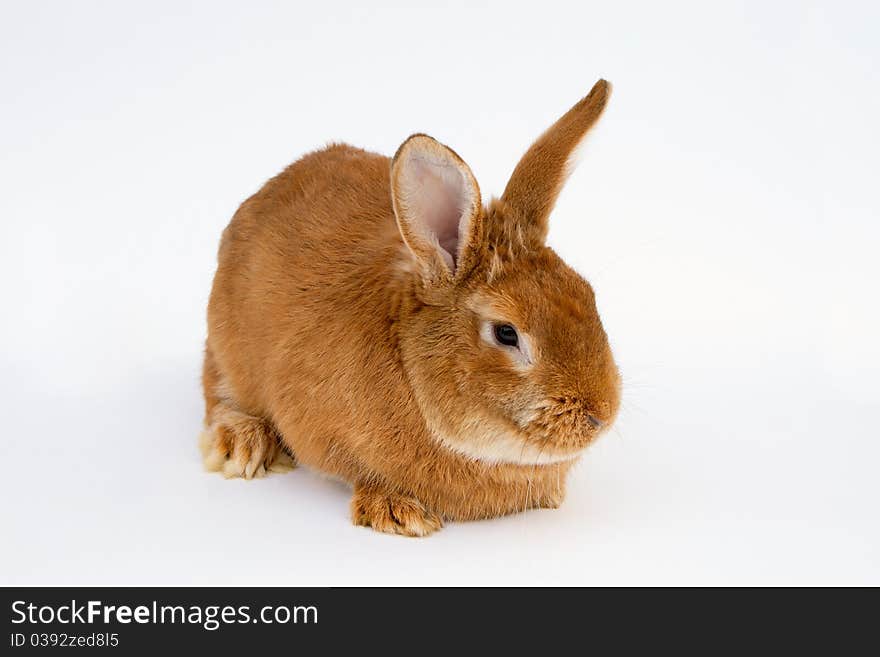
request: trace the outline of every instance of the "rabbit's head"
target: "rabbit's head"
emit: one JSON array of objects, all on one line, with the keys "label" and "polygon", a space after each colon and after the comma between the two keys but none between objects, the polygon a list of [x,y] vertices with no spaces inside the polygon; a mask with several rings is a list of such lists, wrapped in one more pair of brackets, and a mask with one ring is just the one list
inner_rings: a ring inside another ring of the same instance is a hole
[{"label": "rabbit's head", "polygon": [[620,377],[596,308],[592,287],[545,245],[548,218],[571,164],[572,153],[603,110],[611,88],[605,81],[599,81],[589,93],[536,141],[519,162],[501,198],[484,207],[473,173],[454,151],[425,135],[414,135],[401,145],[391,165],[392,203],[405,248],[401,255],[402,305],[397,333],[403,366],[432,435],[448,447],[480,461],[541,464],[571,460],[612,423],[620,402]]}]

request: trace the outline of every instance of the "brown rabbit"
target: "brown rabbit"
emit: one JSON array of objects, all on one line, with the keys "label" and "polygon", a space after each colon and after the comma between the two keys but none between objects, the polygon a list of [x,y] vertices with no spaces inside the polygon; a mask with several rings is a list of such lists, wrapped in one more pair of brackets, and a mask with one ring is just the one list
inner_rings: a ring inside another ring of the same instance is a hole
[{"label": "brown rabbit", "polygon": [[385,532],[421,536],[442,527],[442,521],[486,518],[537,507],[557,507],[563,499],[566,473],[580,454],[612,421],[619,406],[620,378],[588,284],[544,244],[549,216],[569,168],[572,152],[601,114],[611,89],[603,80],[540,137],[519,162],[503,194],[484,207],[474,175],[454,151],[425,135],[411,135],[391,159],[346,145],[333,145],[298,160],[242,204],[223,234],[208,312],[208,334],[203,377],[207,425],[201,441],[207,467],[230,476],[253,477],[299,462],[353,485],[352,521]]}]

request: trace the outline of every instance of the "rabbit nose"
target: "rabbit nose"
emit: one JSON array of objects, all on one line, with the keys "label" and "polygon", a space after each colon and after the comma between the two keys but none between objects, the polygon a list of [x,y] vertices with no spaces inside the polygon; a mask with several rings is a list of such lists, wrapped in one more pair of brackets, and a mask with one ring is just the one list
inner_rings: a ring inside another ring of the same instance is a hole
[{"label": "rabbit nose", "polygon": [[587,421],[593,429],[600,429],[605,423],[599,419],[591,414],[587,414]]}]

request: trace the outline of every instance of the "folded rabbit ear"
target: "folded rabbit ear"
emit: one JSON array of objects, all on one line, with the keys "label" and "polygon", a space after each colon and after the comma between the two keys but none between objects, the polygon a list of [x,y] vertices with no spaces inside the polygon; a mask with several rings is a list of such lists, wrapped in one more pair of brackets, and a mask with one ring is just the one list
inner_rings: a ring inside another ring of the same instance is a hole
[{"label": "folded rabbit ear", "polygon": [[520,160],[513,173],[502,196],[503,203],[514,213],[512,220],[518,222],[522,232],[540,243],[546,238],[549,215],[565,181],[572,168],[574,152],[588,131],[602,114],[611,90],[610,84],[604,80],[598,80],[589,94],[568,111],[533,144]]},{"label": "folded rabbit ear", "polygon": [[426,135],[417,134],[410,137],[403,143],[392,160],[391,171],[391,185],[393,206],[399,229],[404,241],[418,263],[425,278],[435,283],[453,279],[471,267],[476,257],[474,252],[481,225],[482,206],[479,188],[470,169],[455,152]]}]

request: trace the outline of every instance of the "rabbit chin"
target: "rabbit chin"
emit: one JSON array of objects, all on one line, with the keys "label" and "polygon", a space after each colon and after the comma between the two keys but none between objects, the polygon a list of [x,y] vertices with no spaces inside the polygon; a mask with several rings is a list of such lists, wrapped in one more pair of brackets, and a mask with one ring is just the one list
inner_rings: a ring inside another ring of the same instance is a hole
[{"label": "rabbit chin", "polygon": [[432,432],[436,440],[446,448],[470,459],[492,464],[547,465],[573,460],[582,454],[583,449],[558,449],[553,447],[536,445],[515,432],[502,428],[482,426],[467,432],[466,437],[456,438],[436,429]]}]

